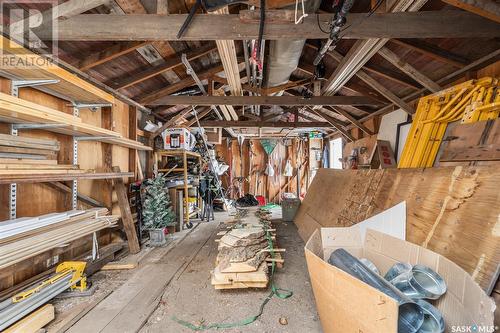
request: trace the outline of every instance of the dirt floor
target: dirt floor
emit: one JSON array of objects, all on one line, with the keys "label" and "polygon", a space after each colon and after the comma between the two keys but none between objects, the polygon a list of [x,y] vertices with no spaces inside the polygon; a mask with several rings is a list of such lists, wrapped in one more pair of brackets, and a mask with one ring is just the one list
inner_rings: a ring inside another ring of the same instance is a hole
[{"label": "dirt floor", "polygon": [[[213,268],[217,252],[216,240],[220,223],[228,219],[227,214],[218,213],[215,221],[201,223],[192,230],[175,234],[169,245],[161,248],[147,249],[135,257],[125,258],[124,261],[139,261],[139,267],[133,270],[116,272],[99,272],[90,278],[97,287],[95,294],[90,297],[63,299],[56,302],[56,319],[70,316],[89,304],[97,304],[68,330],[71,332],[192,332],[192,330],[175,321],[174,317],[196,325],[219,323],[225,324],[239,322],[257,314],[263,301],[270,294],[270,289],[215,290],[210,283],[210,272]],[[285,262],[284,267],[277,270],[274,277],[275,285],[280,288],[293,290],[293,296],[287,299],[272,298],[267,304],[261,317],[251,324],[217,330],[227,332],[322,332],[307,271],[303,250],[304,243],[300,238],[294,224],[279,221],[275,224],[279,246],[287,249],[283,255]],[[58,332],[57,328],[52,330],[49,326],[49,332]],[[53,323],[53,328],[58,326]]]},{"label": "dirt floor", "polygon": [[[188,332],[193,331],[173,321],[173,317],[195,324],[229,323],[241,321],[258,313],[260,305],[269,294],[269,290],[250,289],[246,290],[215,290],[210,283],[210,272],[213,268],[217,250],[217,244],[214,235],[201,249],[188,266],[174,278],[165,291],[159,306],[141,330],[141,332]],[[246,326],[224,330],[238,332],[317,332],[321,331],[303,252],[304,243],[298,235],[296,227],[291,223],[276,223],[277,239],[280,247],[286,248],[284,255],[285,263],[284,267],[276,271],[274,278],[277,287],[293,290],[293,297],[286,299],[280,299],[275,297],[267,304],[261,317],[253,323]],[[215,230],[218,223],[210,222],[211,229]],[[280,324],[280,317],[282,322],[286,321],[286,325]]]}]

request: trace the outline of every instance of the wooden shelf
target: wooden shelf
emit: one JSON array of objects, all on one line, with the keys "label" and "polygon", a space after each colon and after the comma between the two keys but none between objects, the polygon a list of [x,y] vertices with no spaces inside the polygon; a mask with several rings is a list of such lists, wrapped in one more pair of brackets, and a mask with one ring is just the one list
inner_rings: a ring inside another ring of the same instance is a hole
[{"label": "wooden shelf", "polygon": [[189,157],[201,158],[201,155],[195,152],[190,151],[181,149],[174,149],[170,150],[157,150],[156,153],[161,156],[181,156],[185,154]]},{"label": "wooden shelf", "polygon": [[65,181],[75,180],[94,179],[107,179],[127,177],[126,178],[134,177],[134,172],[106,173],[99,173],[83,170],[55,170],[7,170],[9,173],[0,174],[0,184],[21,183],[35,183],[42,182]]},{"label": "wooden shelf", "polygon": [[141,143],[121,136],[121,134],[113,131],[85,123],[78,117],[31,102],[6,94],[0,92],[0,121],[11,123],[19,123],[28,124],[32,123],[41,124],[52,124],[59,127],[45,128],[47,130],[58,133],[75,136],[94,136],[99,137],[99,141],[139,150],[152,150],[152,148]]},{"label": "wooden shelf", "polygon": [[[28,62],[30,66],[11,66],[13,67],[2,66],[0,74],[8,78],[13,79],[29,80],[38,79],[58,79],[59,83],[45,86],[39,90],[49,90],[54,95],[71,101],[89,103],[115,103],[114,96],[96,87],[92,84],[80,78],[76,75],[54,64],[49,63],[47,59],[30,51],[2,36],[0,40],[0,48],[4,56],[15,57],[13,63],[23,63]],[[6,47],[10,44],[10,47]]]}]

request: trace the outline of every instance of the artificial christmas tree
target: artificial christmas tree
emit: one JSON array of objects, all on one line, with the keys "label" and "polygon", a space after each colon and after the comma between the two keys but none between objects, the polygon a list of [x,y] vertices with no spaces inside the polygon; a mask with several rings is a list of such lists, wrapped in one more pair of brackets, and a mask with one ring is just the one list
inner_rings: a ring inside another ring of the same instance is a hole
[{"label": "artificial christmas tree", "polygon": [[[166,180],[164,176],[161,174],[155,178],[149,179],[143,182],[144,189],[143,202],[143,221],[144,227],[150,231],[150,239],[153,241],[152,235],[159,235],[160,231],[164,234],[164,229],[168,226],[172,226],[176,224],[176,215],[171,208],[171,204],[167,189],[165,187]],[[157,243],[164,243],[164,241],[158,240]],[[158,238],[157,236],[153,237]]]}]

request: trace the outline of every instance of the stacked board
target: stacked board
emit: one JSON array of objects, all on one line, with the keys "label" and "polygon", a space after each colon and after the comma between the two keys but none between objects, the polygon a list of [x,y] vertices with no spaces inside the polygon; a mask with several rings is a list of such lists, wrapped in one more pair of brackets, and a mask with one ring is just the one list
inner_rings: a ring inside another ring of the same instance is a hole
[{"label": "stacked board", "polygon": [[54,126],[46,129],[54,132],[74,136],[90,136],[99,137],[99,141],[139,150],[152,150],[152,148],[136,141],[123,137],[120,133],[82,122],[81,118],[25,100],[4,93],[0,93],[0,120],[8,123],[35,124],[53,125]]},{"label": "stacked board", "polygon": [[118,220],[118,216],[109,216],[107,208],[97,208],[84,211],[72,211],[61,213],[56,213],[35,217],[14,219],[2,222],[0,226],[0,269],[4,268],[44,252],[63,245],[82,237],[86,236],[103,229],[115,226]]},{"label": "stacked board", "polygon": [[[268,267],[269,263],[275,262],[282,263],[282,259],[277,256],[282,249],[275,249],[275,236],[273,235],[270,222],[262,212],[252,209],[239,210],[238,217],[227,224],[231,224],[228,230],[221,232],[222,237],[218,240],[218,253],[216,261],[216,266],[212,274],[212,278],[211,282],[215,289],[262,288],[266,288],[268,284],[270,271]],[[275,255],[271,259],[271,253]]]},{"label": "stacked board", "polygon": [[[58,141],[54,140],[41,139],[17,136],[4,134],[0,134],[0,163],[4,163],[4,160],[10,164],[21,162],[24,160],[53,160],[56,164],[57,154],[60,149],[60,145]],[[32,164],[38,163],[36,162]]]}]

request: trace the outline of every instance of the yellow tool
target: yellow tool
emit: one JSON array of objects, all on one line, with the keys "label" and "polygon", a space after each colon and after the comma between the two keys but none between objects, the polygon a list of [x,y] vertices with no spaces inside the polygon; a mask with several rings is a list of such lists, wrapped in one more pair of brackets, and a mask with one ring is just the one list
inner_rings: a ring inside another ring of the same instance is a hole
[{"label": "yellow tool", "polygon": [[422,97],[419,101],[416,113],[404,147],[398,167],[404,168],[432,167],[449,123],[457,121],[468,123],[498,118],[500,113],[500,105],[499,80],[491,77],[485,77],[480,79],[468,81],[443,90],[437,93]]},{"label": "yellow tool", "polygon": [[39,292],[43,289],[59,281],[63,278],[71,274],[72,276],[69,287],[73,290],[85,291],[87,288],[87,281],[84,272],[86,266],[86,262],[82,261],[68,261],[60,264],[56,267],[56,274],[55,274],[46,280],[41,282],[36,286],[28,290],[23,291],[17,294],[12,297],[12,302],[15,303],[20,302]]}]

